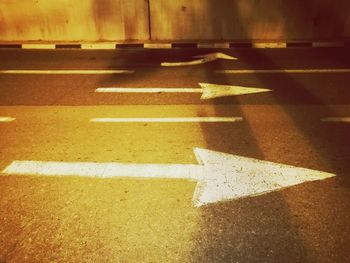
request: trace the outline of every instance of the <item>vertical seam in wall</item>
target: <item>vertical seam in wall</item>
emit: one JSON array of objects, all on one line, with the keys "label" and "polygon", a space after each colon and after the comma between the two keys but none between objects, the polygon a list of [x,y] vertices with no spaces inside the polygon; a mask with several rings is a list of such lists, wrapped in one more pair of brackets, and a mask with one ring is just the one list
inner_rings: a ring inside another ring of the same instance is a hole
[{"label": "vertical seam in wall", "polygon": [[151,13],[150,0],[146,1],[148,2],[148,17],[149,33],[149,40],[152,40],[152,34],[151,19]]}]

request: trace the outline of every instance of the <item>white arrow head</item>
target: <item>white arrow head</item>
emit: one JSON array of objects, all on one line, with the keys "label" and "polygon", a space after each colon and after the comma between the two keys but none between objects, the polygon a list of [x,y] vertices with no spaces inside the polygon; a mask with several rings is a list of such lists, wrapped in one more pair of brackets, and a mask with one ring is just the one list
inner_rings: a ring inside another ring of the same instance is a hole
[{"label": "white arrow head", "polygon": [[291,166],[244,157],[236,156],[204,149],[196,148],[194,151],[199,162],[204,166],[202,179],[198,183],[193,198],[194,205],[198,207],[203,205],[226,200],[230,200],[250,196],[254,196],[310,181],[321,180],[335,176],[334,174]]},{"label": "white arrow head", "polygon": [[203,91],[201,98],[202,99],[211,99],[221,97],[239,95],[253,94],[256,93],[268,92],[272,91],[270,89],[266,89],[249,87],[236,86],[226,85],[221,85],[205,83],[199,83],[199,84]]},{"label": "white arrow head", "polygon": [[216,53],[211,53],[202,55],[194,56],[194,58],[202,58],[212,60],[219,59],[234,60],[238,60],[238,58],[227,55],[223,53],[218,52]]}]

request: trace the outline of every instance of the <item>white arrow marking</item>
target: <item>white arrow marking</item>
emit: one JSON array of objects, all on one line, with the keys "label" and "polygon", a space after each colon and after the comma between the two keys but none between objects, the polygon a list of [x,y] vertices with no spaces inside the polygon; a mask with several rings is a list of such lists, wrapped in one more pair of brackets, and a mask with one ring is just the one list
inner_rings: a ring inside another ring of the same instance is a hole
[{"label": "white arrow marking", "polygon": [[346,123],[350,122],[350,117],[327,117],[329,118],[324,118],[320,120],[323,122],[344,122]]},{"label": "white arrow marking", "polygon": [[194,205],[198,207],[204,205],[226,200],[231,200],[250,196],[254,196],[274,191],[306,182],[326,179],[335,176],[334,174],[264,161],[217,152],[204,149],[197,148],[194,150],[197,159],[200,165],[188,164],[134,164],[112,163],[80,163],[29,161],[15,161],[2,171],[3,174],[12,175],[30,175],[53,176],[82,176],[108,178],[117,177],[156,178],[185,179],[198,182],[194,193],[193,200]]},{"label": "white arrow marking", "polygon": [[73,74],[90,75],[111,74],[132,74],[135,72],[132,70],[82,70],[63,70],[57,69],[55,70],[0,70],[0,74],[33,74],[54,75]]},{"label": "white arrow marking", "polygon": [[200,88],[120,88],[114,87],[106,88],[108,87],[102,88],[97,88],[94,92],[101,93],[202,93],[201,99],[211,99],[221,97],[251,94],[255,93],[268,92],[272,90],[268,89],[264,89],[258,88],[237,86],[227,85],[223,85],[204,83],[199,83]]},{"label": "white arrow marking", "polygon": [[211,99],[221,97],[239,95],[244,95],[258,93],[266,92],[270,92],[272,90],[268,89],[265,89],[249,87],[237,86],[225,85],[221,85],[206,83],[200,83],[198,84],[202,87],[203,95],[202,93],[201,99]]},{"label": "white arrow marking", "polygon": [[222,70],[216,71],[216,73],[221,74],[270,74],[285,73],[297,74],[324,73],[349,73],[350,69],[272,69],[270,70]]},{"label": "white arrow marking", "polygon": [[0,117],[0,122],[11,122],[15,120],[15,118],[9,117]]},{"label": "white arrow marking", "polygon": [[105,123],[199,123],[232,122],[236,122],[243,121],[243,117],[174,117],[176,118],[171,117],[169,118],[94,118],[90,120],[90,122]]},{"label": "white arrow marking", "polygon": [[189,66],[202,64],[206,63],[211,62],[218,59],[235,60],[239,59],[238,58],[227,55],[223,53],[212,53],[203,55],[195,56],[193,57],[198,59],[192,61],[180,62],[163,62],[162,61],[161,66],[167,67],[184,66]]}]

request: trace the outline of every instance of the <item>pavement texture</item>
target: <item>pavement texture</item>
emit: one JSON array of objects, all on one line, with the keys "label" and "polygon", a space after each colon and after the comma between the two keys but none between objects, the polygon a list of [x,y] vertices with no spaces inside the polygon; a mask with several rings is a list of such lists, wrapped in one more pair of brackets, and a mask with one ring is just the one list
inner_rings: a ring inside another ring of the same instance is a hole
[{"label": "pavement texture", "polygon": [[[65,50],[44,51],[24,50],[0,50],[0,70],[101,70],[112,69],[133,70],[134,74],[10,74],[0,73],[0,117],[16,118],[11,122],[0,122],[0,172],[17,160],[69,162],[180,164],[198,164],[193,148],[198,147],[226,153],[333,173],[338,176],[326,180],[309,182],[261,195],[223,201],[196,208],[191,201],[197,182],[181,179],[149,179],[145,170],[145,178],[101,178],[73,176],[46,176],[0,173],[0,180],[0,262],[256,262],[350,262],[350,122],[324,122],[320,119],[331,117],[350,117],[350,72],[317,73],[221,74],[217,71],[244,69],[350,69],[350,53],[348,48],[299,48],[294,49],[229,49],[116,50],[108,51]],[[96,93],[94,89],[102,87],[147,88],[197,88],[202,83],[233,85],[271,89],[270,92],[203,100],[195,93],[103,93]],[[142,118],[199,117],[242,117],[244,121],[231,123],[154,123],[147,121],[139,123],[92,123],[91,118]],[[191,61],[196,56],[220,51],[239,60],[219,60],[194,66],[161,68],[161,62]]]}]

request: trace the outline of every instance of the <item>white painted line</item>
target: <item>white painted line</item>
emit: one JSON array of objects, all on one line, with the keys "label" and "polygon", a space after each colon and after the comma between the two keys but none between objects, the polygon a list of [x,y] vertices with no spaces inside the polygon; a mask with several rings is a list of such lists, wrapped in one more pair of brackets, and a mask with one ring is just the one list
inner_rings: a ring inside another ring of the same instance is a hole
[{"label": "white painted line", "polygon": [[161,66],[168,67],[187,66],[199,65],[202,64],[214,61],[218,59],[233,60],[237,60],[237,58],[235,57],[230,56],[223,53],[212,53],[203,55],[195,56],[193,57],[198,59],[190,61],[182,62],[163,62],[162,61]]},{"label": "white painted line", "polygon": [[257,42],[256,43],[252,43],[252,47],[255,48],[285,48],[287,47],[287,43],[283,42],[274,43],[266,42],[268,43]]},{"label": "white painted line", "polygon": [[203,92],[202,88],[122,88],[112,87],[110,88],[97,88],[94,92],[101,93],[163,93],[161,92],[168,93],[201,93]]},{"label": "white painted line", "polygon": [[15,120],[15,118],[9,117],[0,117],[0,122],[11,122]]},{"label": "white painted line", "polygon": [[167,49],[172,48],[172,44],[170,43],[145,43],[144,46],[145,49]]},{"label": "white painted line", "polygon": [[100,50],[111,50],[116,48],[116,44],[114,43],[91,43],[89,44],[81,44],[81,49]]},{"label": "white painted line", "polygon": [[216,71],[216,73],[221,74],[265,74],[284,73],[302,73],[306,74],[311,73],[349,73],[350,69],[273,69],[269,70],[222,70]]},{"label": "white painted line", "polygon": [[174,118],[94,118],[90,120],[90,122],[101,123],[215,123],[219,122],[228,123],[244,121],[242,117],[176,117]]},{"label": "white painted line", "polygon": [[53,75],[57,75],[70,74],[68,75],[74,74],[89,75],[110,74],[132,74],[135,72],[132,70],[81,70],[65,70],[58,69],[54,70],[0,70],[0,74],[32,74]]},{"label": "white painted line", "polygon": [[345,45],[345,43],[343,42],[313,42],[312,45],[312,47],[344,47]]},{"label": "white painted line", "polygon": [[322,180],[336,176],[334,174],[265,161],[197,148],[193,150],[199,164],[141,164],[119,163],[89,163],[29,161],[14,161],[0,173],[4,175],[26,175],[49,176],[81,176],[107,178],[116,177],[121,177],[169,179],[185,179],[198,182],[194,192],[192,201],[196,207],[226,200],[232,200],[244,197],[260,195],[292,186],[311,181]]},{"label": "white painted line", "polygon": [[55,44],[22,44],[22,49],[55,49]]},{"label": "white painted line", "polygon": [[322,122],[341,122],[350,123],[350,117],[329,117],[321,119]]}]

